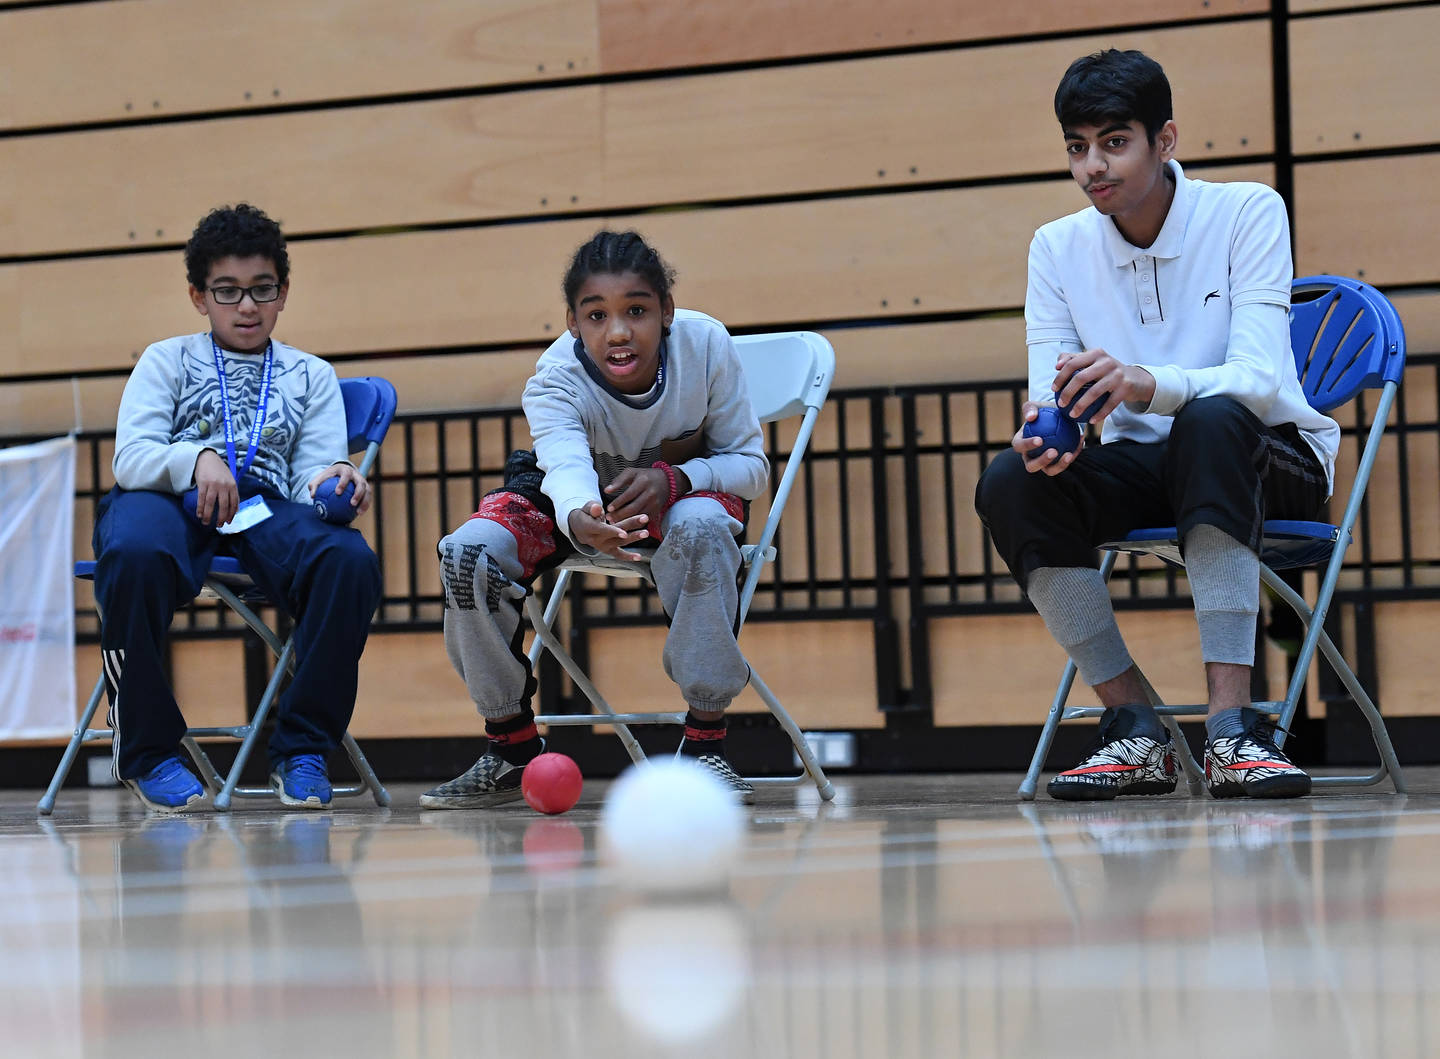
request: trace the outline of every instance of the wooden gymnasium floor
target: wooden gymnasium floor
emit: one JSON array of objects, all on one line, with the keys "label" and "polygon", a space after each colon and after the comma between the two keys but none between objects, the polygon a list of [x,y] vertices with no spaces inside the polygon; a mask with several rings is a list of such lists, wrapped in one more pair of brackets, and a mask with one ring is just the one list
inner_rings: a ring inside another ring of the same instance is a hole
[{"label": "wooden gymnasium floor", "polygon": [[0,1055],[31,1057],[191,1056],[840,1057],[1023,1056],[1436,1057],[1440,1041],[1440,770],[1410,770],[1411,795],[1344,794],[1271,804],[1172,797],[1105,805],[1017,804],[1013,776],[840,777],[838,802],[821,807],[810,792],[765,792],[751,815],[750,846],[726,893],[706,900],[646,901],[614,889],[596,864],[594,850],[602,784],[588,783],[583,803],[564,818],[541,818],[521,805],[496,812],[419,813],[416,787],[398,787],[393,810],[355,803],[326,815],[246,809],[228,815],[146,819],[128,793],[66,791],[52,820],[36,822],[33,791],[0,793]]}]

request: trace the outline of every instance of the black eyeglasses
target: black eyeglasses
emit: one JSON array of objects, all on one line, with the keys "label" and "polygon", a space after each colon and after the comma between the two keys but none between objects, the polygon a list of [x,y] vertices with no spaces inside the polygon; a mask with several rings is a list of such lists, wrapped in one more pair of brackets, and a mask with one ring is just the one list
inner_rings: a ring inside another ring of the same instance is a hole
[{"label": "black eyeglasses", "polygon": [[211,286],[207,288],[219,305],[238,305],[247,293],[256,304],[272,302],[278,299],[281,288],[279,284],[266,283],[245,287],[230,285]]}]

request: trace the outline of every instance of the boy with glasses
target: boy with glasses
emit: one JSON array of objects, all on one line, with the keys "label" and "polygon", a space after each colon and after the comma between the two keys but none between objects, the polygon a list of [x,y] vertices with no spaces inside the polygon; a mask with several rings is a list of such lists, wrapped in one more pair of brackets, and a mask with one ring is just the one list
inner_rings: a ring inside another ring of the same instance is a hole
[{"label": "boy with glasses", "polygon": [[280,227],[257,208],[245,204],[214,210],[200,222],[184,250],[191,302],[211,329],[153,344],[142,354],[126,385],[119,409],[113,465],[116,486],[100,503],[94,535],[96,599],[102,615],[101,645],[110,707],[114,772],[151,810],[180,813],[202,801],[204,788],[183,762],[179,745],[187,727],[164,673],[162,644],[175,609],[194,598],[218,549],[226,545],[268,597],[295,617],[295,677],[277,703],[275,729],[270,740],[271,784],[286,805],[326,809],[332,800],[325,757],[342,740],[353,712],[358,662],[381,590],[378,562],[358,530],[317,519],[309,501],[319,484],[335,477],[337,495],[353,486],[352,504],[362,513],[371,502],[368,483],[348,460],[346,420],[336,373],[325,361],[270,339],[289,292],[289,257]]}]

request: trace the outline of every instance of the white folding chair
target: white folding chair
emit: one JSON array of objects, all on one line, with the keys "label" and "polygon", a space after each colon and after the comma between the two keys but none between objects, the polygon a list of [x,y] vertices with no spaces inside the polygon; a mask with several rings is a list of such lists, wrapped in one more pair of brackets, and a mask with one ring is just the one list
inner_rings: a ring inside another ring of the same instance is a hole
[{"label": "white folding chair", "polygon": [[[1380,712],[1324,629],[1325,621],[1405,366],[1405,334],[1397,311],[1377,289],[1356,279],[1319,275],[1295,280],[1292,288],[1291,343],[1300,380],[1310,406],[1324,412],[1349,402],[1368,388],[1381,391],[1340,524],[1269,519],[1262,526],[1261,579],[1299,618],[1306,632],[1284,700],[1252,703],[1257,710],[1278,716],[1277,746],[1283,746],[1317,647],[1366,718],[1381,762],[1371,774],[1314,777],[1314,788],[1375,785],[1388,777],[1397,793],[1405,792],[1403,776]],[[1018,792],[1021,799],[1032,800],[1059,721],[1100,715],[1100,707],[1065,707],[1077,671],[1073,662],[1067,662],[1028,770]],[[1151,555],[1183,570],[1178,530],[1169,528],[1134,530],[1122,540],[1103,544],[1102,575],[1108,579],[1120,553]],[[1193,795],[1201,791],[1202,773],[1179,729],[1175,716],[1205,716],[1206,705],[1165,705],[1146,683],[1152,701],[1170,733]],[[1326,569],[1313,607],[1279,577],[1275,570],[1322,566]]]},{"label": "white folding chair", "polygon": [[[752,405],[762,424],[799,415],[803,417],[758,542],[742,547],[744,580],[739,600],[739,627],[743,625],[764,567],[776,557],[774,541],[791,489],[801,467],[816,420],[827,397],[834,373],[834,350],[822,336],[808,331],[735,337],[734,341],[740,357]],[[555,619],[574,573],[588,573],[612,577],[638,577],[653,585],[648,563],[576,556],[563,562],[547,602],[534,593],[526,598],[525,613],[536,635],[528,652],[532,669],[548,649],[594,708],[591,714],[550,714],[537,716],[535,721],[552,726],[611,725],[634,762],[644,761],[646,755],[627,726],[639,724],[685,724],[685,712],[619,713],[613,709],[552,631]],[[834,790],[795,722],[752,666],[749,685],[754,688],[790,739],[805,771],[795,776],[750,778],[755,785],[795,785],[810,780],[826,802],[834,797]]]},{"label": "white folding chair", "polygon": [[[233,798],[277,798],[270,787],[239,787],[242,771],[261,734],[261,730],[287,674],[294,674],[294,636],[283,641],[251,607],[267,602],[236,558],[222,555],[215,557],[198,598],[223,600],[269,646],[278,661],[251,721],[242,725],[189,728],[181,743],[193,760],[217,810],[229,811]],[[358,469],[366,475],[372,468],[397,407],[397,395],[391,382],[378,376],[340,380],[346,415],[349,452],[365,452]],[[37,806],[40,815],[48,816],[83,744],[111,742],[114,734],[110,728],[90,729],[90,724],[105,693],[104,673],[97,681],[49,785]],[[348,731],[341,742],[359,777],[357,784],[333,786],[334,797],[354,797],[370,792],[379,806],[388,806],[391,798]],[[197,739],[226,738],[242,741],[233,764],[227,775],[221,775]],[[76,577],[93,580],[95,561],[76,562]]]}]

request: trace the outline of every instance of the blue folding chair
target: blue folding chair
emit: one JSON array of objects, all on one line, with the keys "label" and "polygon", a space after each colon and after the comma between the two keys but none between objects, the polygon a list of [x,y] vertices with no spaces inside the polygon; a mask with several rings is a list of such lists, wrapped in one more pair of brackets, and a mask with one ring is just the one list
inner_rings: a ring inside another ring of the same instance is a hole
[{"label": "blue folding chair", "polygon": [[[283,641],[255,612],[251,606],[268,603],[235,557],[220,555],[212,563],[199,598],[220,598],[271,648],[278,662],[250,722],[240,725],[188,729],[182,743],[199,770],[200,777],[213,796],[214,809],[229,811],[232,799],[276,797],[270,787],[240,787],[239,780],[286,674],[294,671],[294,636]],[[397,394],[392,384],[382,377],[365,377],[340,380],[350,453],[364,452],[358,469],[368,476],[397,408]],[[113,730],[88,728],[106,689],[103,673],[95,686],[38,808],[40,814],[50,816],[57,796],[83,744],[113,741]],[[379,806],[388,806],[391,798],[348,731],[341,742],[360,778],[356,784],[333,787],[334,797],[354,797],[370,792]],[[197,740],[217,737],[238,739],[242,742],[227,776],[221,775]],[[95,561],[76,562],[76,578],[94,580]]]},{"label": "blue folding chair", "polygon": [[[1313,787],[1371,786],[1389,777],[1396,794],[1406,791],[1403,776],[1380,712],[1323,628],[1405,365],[1405,332],[1394,306],[1377,289],[1359,280],[1325,275],[1295,279],[1292,289],[1291,340],[1297,371],[1310,406],[1324,412],[1349,402],[1367,388],[1381,391],[1340,524],[1282,520],[1264,521],[1260,572],[1263,583],[1294,610],[1306,630],[1284,701],[1253,702],[1254,708],[1279,717],[1276,744],[1282,748],[1317,647],[1367,719],[1381,763],[1371,774],[1315,777]],[[1021,799],[1032,800],[1059,721],[1100,715],[1101,707],[1065,707],[1077,671],[1073,662],[1067,662],[1026,776],[1017,791]],[[1152,555],[1183,569],[1178,531],[1170,528],[1132,530],[1123,540],[1105,543],[1101,571],[1108,580],[1119,554]],[[1147,682],[1150,697],[1172,737],[1192,794],[1201,791],[1202,773],[1178,727],[1177,716],[1204,716],[1206,705],[1164,705]],[[1325,571],[1313,608],[1277,575],[1276,570],[1325,565]]]}]

